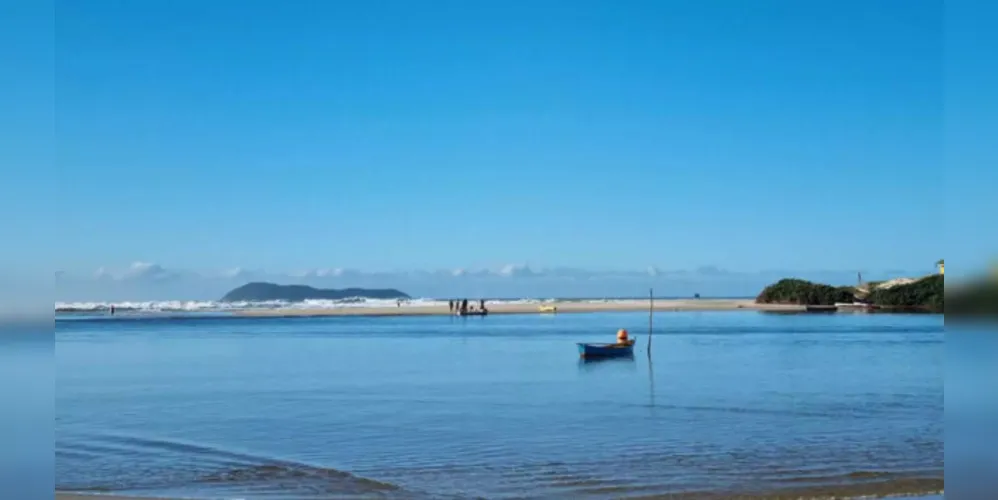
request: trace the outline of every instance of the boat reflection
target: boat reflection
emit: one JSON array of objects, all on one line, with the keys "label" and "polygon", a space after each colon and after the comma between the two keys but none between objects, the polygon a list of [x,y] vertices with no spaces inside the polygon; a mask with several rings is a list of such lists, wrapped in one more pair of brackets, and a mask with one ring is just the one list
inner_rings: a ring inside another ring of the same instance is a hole
[{"label": "boat reflection", "polygon": [[592,371],[606,369],[617,369],[625,367],[632,369],[636,368],[635,358],[632,353],[631,355],[608,358],[579,358],[578,363],[579,369],[585,371]]}]

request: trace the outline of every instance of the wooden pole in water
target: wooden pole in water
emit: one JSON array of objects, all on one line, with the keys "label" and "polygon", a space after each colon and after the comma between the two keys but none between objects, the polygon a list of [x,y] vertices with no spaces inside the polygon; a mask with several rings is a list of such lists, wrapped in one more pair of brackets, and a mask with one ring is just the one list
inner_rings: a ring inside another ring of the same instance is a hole
[{"label": "wooden pole in water", "polygon": [[649,359],[651,355],[652,334],[653,318],[654,299],[653,294],[653,289],[649,288],[649,320],[648,343],[647,348]]}]

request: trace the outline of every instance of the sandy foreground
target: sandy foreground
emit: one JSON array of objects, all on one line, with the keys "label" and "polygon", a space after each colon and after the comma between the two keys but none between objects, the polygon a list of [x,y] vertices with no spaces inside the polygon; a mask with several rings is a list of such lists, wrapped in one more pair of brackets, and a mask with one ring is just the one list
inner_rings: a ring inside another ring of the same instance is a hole
[{"label": "sandy foreground", "polygon": [[[427,315],[452,315],[447,306],[408,306],[404,304],[399,307],[348,307],[321,309],[282,309],[241,311],[237,315],[270,317],[281,316],[404,316]],[[596,302],[556,302],[537,304],[486,303],[489,314],[550,314],[550,311],[542,311],[542,307],[555,307],[558,314],[565,313],[619,312],[638,311],[646,311],[650,308],[647,300]],[[654,311],[726,311],[749,310],[778,311],[800,311],[805,308],[798,306],[756,304],[752,299],[672,299],[668,300],[655,300]],[[477,302],[468,302],[477,308]]]},{"label": "sandy foreground", "polygon": [[[55,500],[132,500],[153,500],[153,499],[125,496],[103,495],[77,494],[71,493],[55,492]],[[154,499],[158,500],[162,499]]]}]

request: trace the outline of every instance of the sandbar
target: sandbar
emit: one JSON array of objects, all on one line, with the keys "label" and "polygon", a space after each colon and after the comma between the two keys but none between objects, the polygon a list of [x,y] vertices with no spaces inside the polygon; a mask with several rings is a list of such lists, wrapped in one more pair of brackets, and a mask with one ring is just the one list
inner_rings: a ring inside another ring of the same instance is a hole
[{"label": "sandbar", "polygon": [[[501,314],[546,314],[647,311],[649,307],[649,300],[612,300],[604,302],[559,301],[540,303],[486,303],[486,307],[490,315]],[[445,316],[454,314],[446,306],[405,305],[395,307],[346,307],[314,309],[296,308],[285,308],[261,310],[248,310],[234,313],[241,316],[269,317],[304,316]],[[793,305],[759,304],[750,299],[658,299],[653,302],[655,312],[677,311],[732,311],[747,310],[785,312],[805,311],[805,307]],[[556,308],[554,313],[540,310],[542,306]],[[477,300],[469,302],[477,307]]]}]

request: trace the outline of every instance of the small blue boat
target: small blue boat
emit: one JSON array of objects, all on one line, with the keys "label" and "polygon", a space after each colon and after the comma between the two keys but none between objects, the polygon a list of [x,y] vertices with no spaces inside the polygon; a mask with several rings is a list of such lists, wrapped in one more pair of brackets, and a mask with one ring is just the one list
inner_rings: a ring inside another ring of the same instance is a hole
[{"label": "small blue boat", "polygon": [[591,359],[598,358],[627,357],[633,356],[633,348],[636,340],[632,338],[625,343],[601,344],[596,344],[578,343],[579,354],[581,358]]}]

